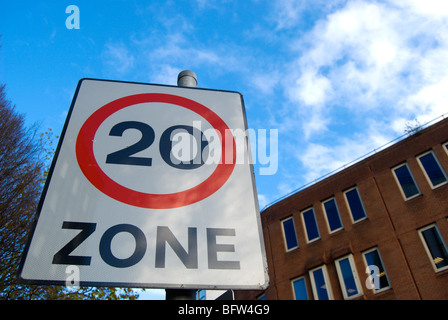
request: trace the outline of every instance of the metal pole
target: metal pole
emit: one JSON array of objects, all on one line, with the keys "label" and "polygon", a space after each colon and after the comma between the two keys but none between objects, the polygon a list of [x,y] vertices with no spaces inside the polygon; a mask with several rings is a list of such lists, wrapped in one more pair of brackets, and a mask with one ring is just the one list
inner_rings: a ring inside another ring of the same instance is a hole
[{"label": "metal pole", "polygon": [[190,289],[165,289],[166,295],[166,299],[164,300],[196,300],[196,290]]},{"label": "metal pole", "polygon": [[[196,290],[192,289],[165,289],[166,295],[166,300],[195,300],[196,296]],[[197,87],[197,75],[193,71],[189,70],[185,70],[180,72],[178,76],[177,83],[178,86],[187,87]]]},{"label": "metal pole", "polygon": [[178,76],[177,84],[178,86],[189,87],[197,87],[197,76],[193,71],[189,70],[185,70],[181,72],[180,72]]}]

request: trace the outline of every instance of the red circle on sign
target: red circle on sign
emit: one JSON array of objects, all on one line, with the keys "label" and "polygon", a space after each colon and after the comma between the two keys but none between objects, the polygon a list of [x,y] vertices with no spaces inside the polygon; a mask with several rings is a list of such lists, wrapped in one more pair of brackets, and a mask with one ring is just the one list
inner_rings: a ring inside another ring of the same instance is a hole
[{"label": "red circle on sign", "polygon": [[[236,156],[236,147],[233,136],[229,135],[230,130],[223,120],[215,113],[203,105],[187,98],[169,94],[155,93],[144,93],[123,97],[108,103],[93,113],[85,122],[79,132],[76,143],[76,155],[79,166],[86,178],[99,190],[110,197],[121,202],[138,207],[156,209],[163,209],[176,208],[192,204],[207,198],[223,186],[230,176],[234,169]],[[216,130],[221,141],[221,159],[213,173],[204,181],[192,188],[179,192],[167,194],[153,194],[136,191],[123,186],[118,183],[105,174],[96,161],[93,149],[93,143],[96,132],[105,119],[120,110],[133,105],[143,103],[155,103],[153,102],[173,104],[186,108],[198,114],[210,123],[212,127]],[[227,150],[232,153],[232,161],[228,163],[222,159],[227,159],[226,154],[225,139],[231,137],[232,141],[232,150]]]}]

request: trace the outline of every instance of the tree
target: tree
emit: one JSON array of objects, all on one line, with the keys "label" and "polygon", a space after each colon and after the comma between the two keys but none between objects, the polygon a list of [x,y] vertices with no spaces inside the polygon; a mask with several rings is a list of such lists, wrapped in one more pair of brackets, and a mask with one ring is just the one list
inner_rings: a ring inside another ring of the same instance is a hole
[{"label": "tree", "polygon": [[36,139],[37,130],[35,126],[27,130],[24,125],[24,117],[17,114],[10,102],[6,100],[5,87],[4,85],[0,87],[0,263],[1,267],[0,280],[1,297],[9,298],[15,296],[12,289],[16,281],[16,274],[26,237],[31,227],[32,217],[38,201],[41,188],[42,173],[44,168],[44,163],[40,157],[39,143]]},{"label": "tree", "polygon": [[51,129],[39,135],[36,124],[27,129],[25,125],[24,116],[17,113],[14,106],[6,99],[5,85],[0,85],[0,92],[0,299],[122,299],[126,298],[135,299],[139,296],[131,289],[83,287],[76,290],[60,286],[39,286],[23,285],[18,283],[17,274],[23,250],[31,229],[45,178],[48,172],[48,164],[54,153],[52,145],[54,139]]},{"label": "tree", "polygon": [[404,133],[410,136],[418,133],[422,130],[422,126],[416,117],[413,121],[407,121],[405,124],[405,126]]}]

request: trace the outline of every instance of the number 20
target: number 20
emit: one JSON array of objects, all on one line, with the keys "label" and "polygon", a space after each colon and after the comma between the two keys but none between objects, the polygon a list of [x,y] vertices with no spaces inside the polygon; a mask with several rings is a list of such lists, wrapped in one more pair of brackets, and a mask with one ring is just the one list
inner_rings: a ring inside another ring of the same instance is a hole
[{"label": "number 20", "polygon": [[[208,142],[204,137],[203,132],[198,129],[191,126],[183,125],[177,125],[169,128],[164,131],[161,136],[159,146],[159,150],[163,160],[169,165],[178,169],[195,169],[203,165],[206,160],[202,158],[203,150],[208,146]],[[110,131],[109,136],[114,136],[118,137],[122,136],[125,131],[129,129],[135,129],[140,131],[142,136],[139,141],[132,145],[107,155],[106,159],[106,163],[115,164],[145,166],[152,166],[152,158],[135,156],[133,155],[148,148],[154,143],[155,137],[154,129],[148,124],[136,121],[124,121],[113,126]],[[198,139],[194,139],[198,145],[198,151],[195,158],[188,161],[177,161],[173,162],[173,157],[171,157],[172,146],[171,134],[176,130],[181,130],[185,131],[194,137],[198,137]]]}]

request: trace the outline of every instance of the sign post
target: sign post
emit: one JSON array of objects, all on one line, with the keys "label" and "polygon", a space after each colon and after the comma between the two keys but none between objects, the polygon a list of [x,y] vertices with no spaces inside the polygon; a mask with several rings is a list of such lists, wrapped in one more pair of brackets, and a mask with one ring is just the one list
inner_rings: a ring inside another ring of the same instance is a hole
[{"label": "sign post", "polygon": [[[196,290],[194,289],[165,289],[166,295],[166,300],[195,300]],[[177,84],[178,86],[189,87],[197,87],[197,75],[193,72],[189,70],[185,70],[178,74]]]},{"label": "sign post", "polygon": [[239,92],[202,89],[196,88],[196,81],[190,70],[179,73],[179,86],[171,86],[92,79],[83,79],[79,81],[38,208],[36,222],[24,252],[19,274],[22,282],[33,284],[65,284],[70,275],[67,270],[78,270],[79,285],[179,289],[264,289],[268,286],[267,266],[251,157],[243,99]]}]

